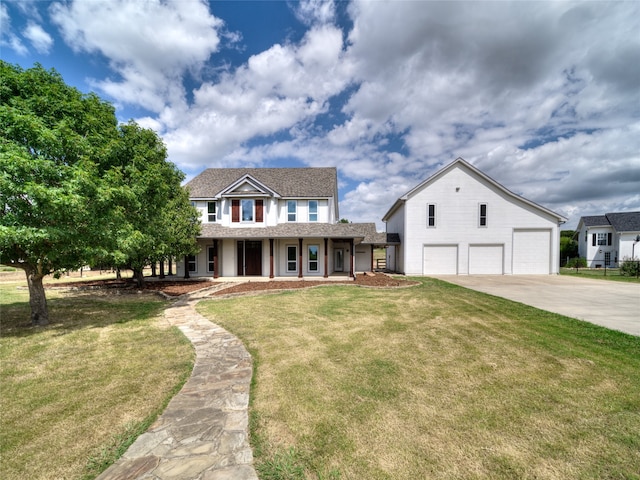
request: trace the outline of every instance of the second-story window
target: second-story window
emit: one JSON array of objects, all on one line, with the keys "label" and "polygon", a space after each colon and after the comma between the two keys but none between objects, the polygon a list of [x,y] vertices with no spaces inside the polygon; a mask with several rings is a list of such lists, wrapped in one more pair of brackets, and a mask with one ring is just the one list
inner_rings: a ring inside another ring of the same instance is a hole
[{"label": "second-story window", "polygon": [[436,226],[436,205],[434,204],[428,204],[427,209],[427,227],[432,227],[432,228]]},{"label": "second-story window", "polygon": [[309,200],[308,204],[309,214],[309,222],[317,222],[318,220],[318,201],[316,200]]},{"label": "second-story window", "polygon": [[287,221],[290,222],[296,222],[297,218],[297,201],[295,200],[288,200],[287,203]]},{"label": "second-story window", "polygon": [[241,222],[254,222],[254,199],[242,199],[240,203],[241,205]]},{"label": "second-story window", "polygon": [[479,221],[478,225],[481,227],[486,227],[487,225],[487,205],[488,204],[484,203],[479,205]]},{"label": "second-story window", "polygon": [[212,202],[207,202],[208,222],[216,222],[217,220],[217,203],[214,201],[210,201]]}]

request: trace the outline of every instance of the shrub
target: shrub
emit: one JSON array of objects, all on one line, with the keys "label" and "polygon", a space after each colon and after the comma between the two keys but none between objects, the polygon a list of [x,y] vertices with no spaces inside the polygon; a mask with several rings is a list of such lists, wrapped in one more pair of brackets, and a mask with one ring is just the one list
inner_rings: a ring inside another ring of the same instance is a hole
[{"label": "shrub", "polygon": [[573,258],[568,261],[566,265],[566,267],[571,268],[586,268],[587,266],[587,262],[585,258],[577,257],[578,258]]},{"label": "shrub", "polygon": [[622,275],[635,276],[639,276],[640,270],[640,260],[635,258],[625,257],[620,267],[620,274]]}]

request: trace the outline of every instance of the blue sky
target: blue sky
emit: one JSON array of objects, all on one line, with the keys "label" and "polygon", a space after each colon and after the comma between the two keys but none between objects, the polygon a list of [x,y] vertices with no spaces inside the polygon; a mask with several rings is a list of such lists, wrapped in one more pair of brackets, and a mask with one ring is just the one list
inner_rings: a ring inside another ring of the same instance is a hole
[{"label": "blue sky", "polygon": [[339,172],[341,217],[354,221],[376,222],[383,231],[382,216],[398,197],[456,158],[463,157],[509,189],[569,218],[565,228],[575,228],[580,216],[619,211],[640,211],[640,2],[565,2],[289,1],[223,1],[178,0],[4,1],[0,5],[0,58],[28,69],[36,62],[60,72],[67,83],[85,92],[93,91],[115,105],[120,121],[133,120],[160,133],[168,148],[169,158],[190,178],[209,167],[336,166]]}]

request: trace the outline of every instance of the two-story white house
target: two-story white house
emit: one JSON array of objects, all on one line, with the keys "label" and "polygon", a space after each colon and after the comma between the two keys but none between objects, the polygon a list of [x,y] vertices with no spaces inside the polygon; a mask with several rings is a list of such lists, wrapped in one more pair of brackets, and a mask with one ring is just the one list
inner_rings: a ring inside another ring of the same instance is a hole
[{"label": "two-story white house", "polygon": [[512,192],[464,160],[458,158],[412,189],[397,200],[383,218],[388,233],[398,233],[401,244],[387,248],[387,267],[409,275],[464,274],[554,274],[559,272],[559,226],[566,221],[564,217]]},{"label": "two-story white house", "polygon": [[191,202],[201,214],[202,230],[197,240],[201,251],[177,264],[177,273],[197,277],[242,277],[246,276],[279,277],[326,277],[337,275],[353,277],[356,271],[372,270],[374,245],[384,245],[387,235],[376,233],[375,223],[339,223],[337,168],[212,168],[204,171],[186,184]]},{"label": "two-story white house", "polygon": [[587,266],[591,268],[617,267],[625,258],[640,257],[640,212],[620,212],[594,216],[583,216],[580,220],[574,238],[578,241],[579,255],[587,260]]}]

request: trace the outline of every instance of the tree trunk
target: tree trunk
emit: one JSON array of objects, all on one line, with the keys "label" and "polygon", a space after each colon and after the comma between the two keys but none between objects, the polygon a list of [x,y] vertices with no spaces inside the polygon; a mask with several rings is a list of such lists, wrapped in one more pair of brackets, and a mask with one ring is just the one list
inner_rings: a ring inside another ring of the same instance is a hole
[{"label": "tree trunk", "polygon": [[31,321],[33,326],[41,326],[48,325],[49,319],[48,308],[43,283],[43,279],[44,275],[38,272],[36,268],[25,269],[29,292],[29,301],[31,309]]},{"label": "tree trunk", "polygon": [[133,268],[133,278],[138,288],[142,288],[144,285],[144,278],[143,269],[141,268]]},{"label": "tree trunk", "polygon": [[168,258],[168,275],[171,276],[173,275],[172,264],[172,258],[170,255]]},{"label": "tree trunk", "polygon": [[164,279],[165,277],[165,259],[161,259],[159,265],[159,277],[160,279]]},{"label": "tree trunk", "polygon": [[184,258],[184,264],[185,270],[184,277],[185,279],[189,279],[190,277],[189,271],[188,256],[185,255]]}]

